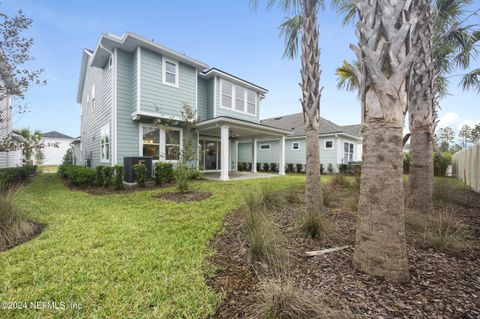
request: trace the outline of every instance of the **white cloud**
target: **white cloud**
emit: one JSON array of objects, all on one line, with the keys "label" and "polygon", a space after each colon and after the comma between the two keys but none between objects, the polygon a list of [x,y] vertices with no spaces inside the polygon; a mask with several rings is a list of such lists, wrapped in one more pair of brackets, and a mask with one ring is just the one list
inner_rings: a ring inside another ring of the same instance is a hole
[{"label": "white cloud", "polygon": [[469,120],[463,119],[458,113],[452,112],[448,112],[450,113],[445,113],[440,119],[438,125],[438,127],[446,127],[448,126],[452,128],[456,131],[459,131],[462,126],[464,125],[468,125],[471,127],[475,126],[475,125],[480,123],[480,120]]}]

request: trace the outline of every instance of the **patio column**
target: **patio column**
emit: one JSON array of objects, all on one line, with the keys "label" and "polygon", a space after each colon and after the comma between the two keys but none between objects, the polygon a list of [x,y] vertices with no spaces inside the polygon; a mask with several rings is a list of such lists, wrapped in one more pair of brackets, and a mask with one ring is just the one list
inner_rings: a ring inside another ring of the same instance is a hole
[{"label": "patio column", "polygon": [[252,142],[252,165],[251,169],[252,173],[257,173],[257,169],[256,165],[257,159],[257,139],[253,139]]},{"label": "patio column", "polygon": [[281,136],[280,140],[279,151],[280,151],[279,156],[279,175],[281,176],[285,175],[285,136]]},{"label": "patio column", "polygon": [[221,169],[220,180],[224,181],[229,180],[229,161],[228,157],[229,151],[229,127],[227,126],[221,126]]}]

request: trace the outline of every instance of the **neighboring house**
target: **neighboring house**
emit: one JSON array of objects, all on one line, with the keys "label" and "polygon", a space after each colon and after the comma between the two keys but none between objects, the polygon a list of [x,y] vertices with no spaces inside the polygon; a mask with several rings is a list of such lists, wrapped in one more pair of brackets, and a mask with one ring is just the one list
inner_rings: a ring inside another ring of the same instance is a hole
[{"label": "neighboring house", "polygon": [[[361,161],[362,153],[362,144],[361,125],[354,125],[340,126],[321,117],[320,122],[319,143],[320,161],[326,171],[330,163],[336,172],[338,169],[337,164]],[[288,115],[262,120],[262,124],[293,131],[293,135],[286,137],[285,152],[285,162],[293,164],[306,164],[306,154],[305,147],[306,143],[303,114],[301,113]],[[278,163],[279,139],[257,139],[257,163]],[[251,149],[252,145],[252,141],[240,141],[238,161],[252,163]]]},{"label": "neighboring house", "polygon": [[35,163],[47,166],[59,165],[62,164],[63,158],[67,151],[67,150],[71,148],[71,144],[74,140],[74,138],[58,132],[56,131],[50,131],[52,132],[42,133],[42,140],[45,146],[42,150],[45,158],[41,163]]},{"label": "neighboring house", "polygon": [[[79,165],[89,166],[123,164],[124,157],[150,156],[157,161],[177,162],[179,158],[177,150],[182,148],[184,130],[180,127],[182,105],[189,104],[197,114],[196,136],[198,147],[198,161],[189,164],[199,169],[220,171],[221,180],[227,180],[229,171],[237,169],[239,140],[277,138],[279,142],[278,163],[285,163],[285,137],[291,134],[291,130],[259,123],[260,103],[268,91],[264,88],[175,51],[131,33],[127,33],[120,37],[109,34],[102,34],[94,51],[84,50],[81,66],[77,97],[81,110],[81,136]],[[256,158],[257,148],[251,147],[252,156]],[[280,174],[284,175],[284,165],[280,165]],[[153,124],[161,121],[161,126]],[[252,172],[257,168],[253,165]]]}]

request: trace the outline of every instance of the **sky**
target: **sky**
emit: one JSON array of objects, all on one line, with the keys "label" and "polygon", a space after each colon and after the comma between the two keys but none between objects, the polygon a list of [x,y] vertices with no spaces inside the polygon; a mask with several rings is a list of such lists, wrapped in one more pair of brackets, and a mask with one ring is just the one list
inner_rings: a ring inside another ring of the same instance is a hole
[{"label": "sky", "polygon": [[[33,25],[26,35],[35,39],[31,52],[35,59],[30,66],[45,69],[42,78],[48,82],[45,86],[32,86],[27,93],[28,112],[14,115],[14,128],[27,127],[45,132],[54,130],[75,137],[80,133],[80,112],[76,97],[83,48],[94,49],[101,33],[110,33],[120,36],[127,32],[133,32],[180,52],[268,89],[269,93],[260,105],[260,118],[266,118],[300,112],[300,59],[291,60],[282,58],[284,45],[278,31],[278,26],[287,14],[276,7],[267,11],[265,0],[259,0],[258,10],[252,10],[249,0],[226,0],[102,1],[85,0],[79,1],[56,1],[4,0],[0,5],[0,11],[11,15],[21,8],[33,21]],[[351,60],[355,57],[347,45],[356,42],[353,25],[342,26],[341,18],[331,9],[326,0],[327,6],[318,16],[320,30],[321,66],[321,84],[324,88],[321,100],[321,116],[341,125],[360,123],[360,105],[355,93],[338,91],[335,70],[345,60]],[[464,124],[480,123],[480,95],[458,89],[458,71],[450,79],[450,96],[441,100],[440,126],[449,126],[457,130]],[[480,0],[474,0],[471,6],[472,10],[480,8]],[[473,61],[473,66],[479,67],[480,60]],[[480,23],[480,17],[475,17],[474,23]]]}]

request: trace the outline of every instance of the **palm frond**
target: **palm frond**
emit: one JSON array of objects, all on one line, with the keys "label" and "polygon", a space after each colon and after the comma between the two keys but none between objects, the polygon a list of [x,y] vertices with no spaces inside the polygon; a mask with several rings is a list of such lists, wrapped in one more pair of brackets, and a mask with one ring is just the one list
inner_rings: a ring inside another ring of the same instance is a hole
[{"label": "palm frond", "polygon": [[474,91],[478,94],[480,94],[480,69],[476,69],[464,75],[461,80],[460,85],[464,90],[470,90]]},{"label": "palm frond", "polygon": [[434,86],[435,90],[438,94],[438,97],[442,98],[448,95],[448,79],[444,76],[442,75],[440,75],[436,77],[434,81]]},{"label": "palm frond", "polygon": [[302,26],[302,19],[300,15],[297,16],[284,18],[281,24],[278,28],[280,31],[280,35],[284,37],[285,50],[284,51],[283,57],[293,59],[297,56],[298,52],[300,37]]},{"label": "palm frond", "polygon": [[357,16],[357,9],[354,3],[350,0],[332,0],[332,7],[336,10],[339,15],[343,16],[342,23],[345,26],[351,23],[354,23],[355,19]]},{"label": "palm frond", "polygon": [[339,90],[354,91],[358,91],[360,85],[354,70],[354,68],[358,69],[359,65],[358,60],[352,64],[344,60],[342,66],[336,69],[337,81],[337,87]]}]

